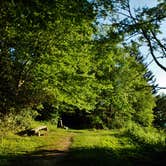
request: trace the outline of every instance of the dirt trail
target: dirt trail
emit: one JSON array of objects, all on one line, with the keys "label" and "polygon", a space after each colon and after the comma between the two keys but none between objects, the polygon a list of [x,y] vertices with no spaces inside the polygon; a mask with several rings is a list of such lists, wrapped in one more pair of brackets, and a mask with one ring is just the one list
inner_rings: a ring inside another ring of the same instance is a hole
[{"label": "dirt trail", "polygon": [[58,163],[64,159],[68,154],[69,149],[72,142],[72,139],[73,135],[68,135],[70,136],[63,138],[65,139],[60,140],[58,146],[57,144],[55,149],[55,146],[51,146],[46,148],[50,150],[44,150],[44,149],[37,151],[36,151],[33,153],[20,158],[13,161],[11,161],[11,166],[45,166],[54,166],[59,165]]}]

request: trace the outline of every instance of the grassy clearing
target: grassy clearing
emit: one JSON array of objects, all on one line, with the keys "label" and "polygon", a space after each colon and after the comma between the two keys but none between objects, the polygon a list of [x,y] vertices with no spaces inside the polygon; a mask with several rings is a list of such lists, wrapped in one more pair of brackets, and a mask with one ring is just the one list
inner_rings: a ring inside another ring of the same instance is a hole
[{"label": "grassy clearing", "polygon": [[107,165],[112,164],[117,165],[124,164],[124,161],[121,160],[126,160],[128,166],[129,163],[127,162],[128,156],[134,156],[137,151],[137,147],[138,145],[133,142],[129,137],[125,136],[124,135],[124,131],[117,130],[107,131],[98,130],[96,131],[83,131],[79,133],[74,137],[72,146],[71,147],[71,156],[67,162],[70,165],[74,165],[72,164],[79,165]]},{"label": "grassy clearing", "polygon": [[[165,165],[166,163],[165,155],[166,149],[165,140],[166,136],[164,132],[159,132],[152,128],[141,128],[137,126],[131,127],[127,129],[117,130],[68,130],[56,129],[55,126],[51,125],[47,123],[47,124],[49,131],[48,135],[40,137],[35,136],[29,137],[27,136],[21,137],[17,135],[10,133],[4,137],[1,137],[0,148],[0,159],[1,165],[7,165],[7,160],[12,157],[16,157],[21,156],[27,154],[31,154],[38,151],[45,150],[55,149],[59,149],[63,147],[63,140],[72,135],[73,137],[68,157],[59,164],[59,166],[72,165],[82,166],[84,165],[89,166],[124,165],[122,166],[129,165]],[[33,128],[42,124],[34,123]],[[48,162],[52,162],[51,160]]]},{"label": "grassy clearing", "polygon": [[54,126],[47,123],[45,124],[38,123],[34,123],[33,126],[34,127],[42,125],[47,125],[49,129],[49,131],[47,135],[41,137],[35,136],[18,136],[18,135],[11,132],[6,133],[5,136],[0,133],[0,165],[7,165],[7,161],[10,159],[25,155],[31,154],[38,151],[55,149],[59,149],[62,147],[59,147],[61,142],[68,136],[70,135],[70,133],[64,130],[60,129],[58,129]]},{"label": "grassy clearing", "polygon": [[[166,160],[164,158],[165,150],[165,144],[162,144],[161,140],[163,140],[164,136],[156,131],[150,135],[150,131],[146,133],[146,138],[140,142],[138,136],[138,142],[135,138],[139,135],[130,135],[127,129],[122,130],[115,130],[101,131],[102,130],[95,131],[81,131],[74,137],[72,146],[71,147],[71,154],[67,161],[66,160],[66,165],[79,165],[93,166],[114,165],[114,166],[119,165],[162,165],[166,164]],[[153,139],[154,135],[161,136],[162,139],[156,138]],[[145,131],[144,134],[145,136]],[[161,146],[156,146],[159,145]]]},{"label": "grassy clearing", "polygon": [[49,147],[54,145],[56,149],[57,147],[58,142],[65,137],[66,137],[67,133],[61,130],[57,130],[53,132],[50,132],[48,135],[40,137],[35,136],[27,137],[26,136],[24,137],[18,136],[13,134],[9,134],[9,135],[3,138],[4,137],[1,137],[0,148],[0,155],[3,156],[9,156],[7,155],[13,156],[17,155],[24,154],[35,151],[36,150],[43,149],[41,148],[48,149]]}]

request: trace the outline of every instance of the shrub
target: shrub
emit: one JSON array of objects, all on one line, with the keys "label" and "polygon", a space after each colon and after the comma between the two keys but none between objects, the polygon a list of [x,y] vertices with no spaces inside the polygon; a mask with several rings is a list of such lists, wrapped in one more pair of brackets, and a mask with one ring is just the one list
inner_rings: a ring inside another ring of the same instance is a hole
[{"label": "shrub", "polygon": [[9,113],[5,115],[1,116],[0,124],[1,128],[4,132],[11,131],[16,131],[25,129],[29,128],[29,125],[30,127],[33,120],[37,115],[37,112],[33,110],[30,108],[24,108],[20,111],[18,112],[13,108],[11,109],[10,109]]},{"label": "shrub", "polygon": [[165,147],[166,145],[166,133],[165,135],[164,131],[158,130],[156,128],[150,127],[142,127],[137,124],[132,123],[132,124],[129,125],[131,126],[128,126],[127,132],[131,138],[138,142],[139,143],[140,143],[146,146],[149,146],[157,148]]}]

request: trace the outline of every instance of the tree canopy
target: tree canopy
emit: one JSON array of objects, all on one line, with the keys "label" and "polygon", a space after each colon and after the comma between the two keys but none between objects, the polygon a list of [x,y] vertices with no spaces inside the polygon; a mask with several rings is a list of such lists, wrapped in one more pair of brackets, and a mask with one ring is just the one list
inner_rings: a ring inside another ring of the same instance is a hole
[{"label": "tree canopy", "polygon": [[[103,29],[101,23],[97,24],[98,20],[104,13],[108,14],[109,8],[112,13],[117,2],[111,1],[92,1],[78,0],[74,1],[60,0],[45,1],[41,0],[32,0],[25,2],[24,1],[10,0],[6,1],[2,0],[0,3],[1,8],[0,23],[1,23],[0,32],[1,36],[0,43],[0,78],[1,82],[0,87],[0,108],[1,116],[8,114],[12,110],[19,113],[21,109],[30,108],[38,111],[41,116],[53,117],[58,116],[72,116],[78,119],[85,118],[85,127],[95,127],[99,128],[108,127],[121,127],[131,121],[146,126],[151,125],[153,120],[153,108],[155,105],[154,96],[152,95],[153,87],[153,76],[144,63],[143,58],[140,54],[136,42],[125,46],[122,43],[127,30],[121,34],[122,28],[116,25],[123,25],[124,20],[111,24]],[[126,21],[127,25],[126,28],[135,26]],[[130,34],[134,30],[131,28]],[[145,35],[143,39],[147,40]],[[135,30],[139,29],[138,25]],[[124,4],[120,1],[122,6]]]}]

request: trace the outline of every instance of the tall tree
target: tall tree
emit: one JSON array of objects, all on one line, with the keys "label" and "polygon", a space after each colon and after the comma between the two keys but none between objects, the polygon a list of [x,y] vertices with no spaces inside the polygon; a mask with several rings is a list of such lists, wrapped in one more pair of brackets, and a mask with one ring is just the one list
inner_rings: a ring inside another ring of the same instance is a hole
[{"label": "tall tree", "polygon": [[50,1],[38,0],[23,1],[11,0],[0,2],[1,8],[0,22],[1,22],[0,32],[2,37],[0,40],[0,66],[1,70],[0,77],[1,81],[0,88],[0,112],[4,114],[9,112],[11,108],[15,108],[18,112],[21,108],[28,107],[47,108],[40,111],[61,112],[71,112],[76,115],[89,118],[89,123],[92,122],[92,126],[101,127],[104,125],[108,127],[121,127],[128,121],[132,121],[146,126],[150,125],[153,119],[152,108],[154,104],[154,100],[151,92],[151,88],[146,77],[147,70],[143,63],[137,60],[137,55],[138,51],[134,45],[122,47],[123,35],[118,34],[118,29],[114,24],[104,29],[100,29],[101,21],[99,27],[94,20],[96,15],[99,19],[108,3],[102,3],[105,1],[96,1],[100,3],[97,4],[83,0],[70,1],[66,0],[54,0]]},{"label": "tall tree", "polygon": [[154,97],[151,93],[153,88],[148,84],[149,78],[145,76],[148,71],[146,67],[140,59],[136,52],[138,51],[135,49],[135,54],[131,56],[130,51],[134,48],[126,49],[120,48],[117,43],[115,45],[114,40],[110,39],[103,40],[100,41],[96,45],[96,54],[93,56],[96,57],[95,66],[94,70],[95,70],[96,81],[100,87],[100,92],[97,99],[97,103],[96,108],[92,116],[99,118],[96,124],[99,123],[111,127],[121,127],[125,125],[128,121],[133,121],[142,125],[147,126],[151,125],[153,120],[153,112],[152,110],[155,105]]},{"label": "tall tree", "polygon": [[[89,44],[93,29],[91,25],[91,21],[93,17],[92,9],[88,2],[84,1],[78,1],[70,2],[65,0],[61,1],[56,0],[52,1],[44,1],[32,0],[24,2],[24,1],[0,1],[1,11],[0,21],[1,25],[0,31],[1,35],[0,44],[0,53],[1,71],[0,75],[1,83],[0,87],[1,105],[1,112],[7,112],[12,107],[16,107],[18,108],[39,103],[47,99],[54,102],[55,106],[59,103],[64,103],[76,105],[83,108],[89,109],[91,106],[90,100],[94,101],[95,95],[93,95],[91,87],[86,85],[93,80],[93,76],[89,75],[88,71],[90,67],[90,54],[88,53],[90,48]],[[93,96],[92,98],[88,99],[88,95]]]}]

